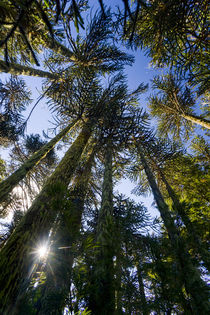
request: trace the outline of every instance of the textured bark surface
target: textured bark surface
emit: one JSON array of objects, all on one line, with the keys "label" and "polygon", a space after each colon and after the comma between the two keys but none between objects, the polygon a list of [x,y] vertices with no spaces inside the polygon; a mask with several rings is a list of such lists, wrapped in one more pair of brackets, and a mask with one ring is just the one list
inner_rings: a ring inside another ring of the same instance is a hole
[{"label": "textured bark surface", "polygon": [[[74,181],[74,187],[70,189],[70,195],[67,206],[60,210],[61,212],[57,230],[54,237],[55,241],[53,244],[51,253],[48,260],[51,267],[47,272],[47,276],[40,302],[39,308],[36,314],[44,315],[47,314],[62,314],[66,305],[66,298],[68,297],[70,285],[70,278],[74,257],[74,251],[73,246],[78,237],[81,225],[81,220],[84,207],[84,203],[87,190],[87,187],[91,172],[95,151],[92,147],[92,152],[89,152],[89,156],[87,158],[85,166]],[[56,295],[56,303],[52,301]]]},{"label": "textured bark surface", "polygon": [[194,115],[190,114],[192,115],[188,114],[181,114],[182,117],[189,121],[190,121],[195,124],[199,124],[199,125],[208,129],[210,129],[210,121],[204,118]]},{"label": "textured bark surface", "polygon": [[9,74],[18,75],[33,76],[37,77],[41,77],[51,79],[58,79],[58,75],[45,71],[40,70],[36,69],[30,67],[17,64],[13,63],[10,63],[9,66],[4,61],[0,60],[0,72],[11,73]]},{"label": "textured bark surface", "polygon": [[202,260],[203,260],[205,266],[210,272],[210,253],[204,248],[203,248],[201,240],[197,234],[192,223],[190,219],[186,213],[182,205],[179,201],[179,199],[172,187],[169,184],[165,176],[161,170],[159,168],[160,177],[161,175],[162,180],[164,183],[168,192],[168,194],[172,201],[174,210],[178,213],[186,227],[187,231],[194,243],[197,251],[200,255]]},{"label": "textured bark surface", "polygon": [[46,36],[44,42],[45,47],[48,48],[49,48],[58,54],[60,54],[66,57],[70,58],[71,61],[75,61],[74,53],[72,52],[66,47],[57,41],[56,40],[52,40],[52,38],[48,36]]},{"label": "textured bark surface", "polygon": [[[24,289],[29,280],[33,270],[35,257],[34,258],[33,251],[39,241],[44,240],[48,237],[50,229],[59,211],[60,200],[64,197],[65,192],[77,166],[84,148],[91,134],[91,129],[88,123],[86,123],[78,137],[66,153],[64,157],[54,172],[47,181],[42,190],[35,200],[23,219],[10,238],[0,253],[0,267],[1,271],[0,282],[1,291],[0,296],[0,309],[3,314],[12,314],[11,308],[15,303],[15,301],[20,291]],[[6,313],[6,308],[10,310]]]},{"label": "textured bark surface", "polygon": [[109,143],[106,150],[105,162],[104,179],[103,177],[102,193],[101,210],[100,208],[97,230],[97,241],[99,248],[96,257],[96,261],[94,273],[94,279],[95,283],[94,285],[95,293],[90,300],[90,306],[91,314],[97,315],[114,314],[115,307],[114,274],[113,258],[114,254],[113,243],[113,197],[112,168],[112,147]]},{"label": "textured bark surface", "polygon": [[[122,263],[121,252],[121,248],[117,249],[115,268],[116,279],[115,284],[116,282],[115,289],[115,294],[116,300],[115,305],[116,303],[116,308],[114,314],[115,315],[123,315],[124,313],[122,309],[123,300],[122,299],[122,266],[121,261]],[[117,246],[122,244],[116,244],[116,247],[119,247]],[[117,234],[116,237],[117,239]]]},{"label": "textured bark surface", "polygon": [[141,309],[142,315],[148,315],[149,313],[147,309],[147,304],[145,292],[144,287],[142,272],[141,264],[140,263],[138,258],[137,263],[137,272],[139,287],[140,298],[141,304]]},{"label": "textured bark surface", "polygon": [[48,152],[52,150],[58,142],[60,140],[69,132],[74,125],[75,125],[76,121],[74,121],[64,129],[55,137],[41,148],[40,150],[36,152],[22,165],[12,174],[5,180],[4,181],[0,183],[0,203],[4,201],[8,196],[8,195],[12,190],[27,174],[35,166],[48,154]]},{"label": "textured bark surface", "polygon": [[149,183],[162,218],[172,244],[179,265],[180,271],[181,276],[187,293],[191,295],[193,307],[198,314],[207,314],[210,310],[210,306],[208,300],[208,288],[205,283],[200,276],[200,272],[194,267],[192,263],[191,258],[187,250],[184,242],[181,238],[172,218],[167,204],[166,204],[162,195],[157,185],[153,174],[144,156],[142,148],[138,145],[138,152],[147,177]]}]

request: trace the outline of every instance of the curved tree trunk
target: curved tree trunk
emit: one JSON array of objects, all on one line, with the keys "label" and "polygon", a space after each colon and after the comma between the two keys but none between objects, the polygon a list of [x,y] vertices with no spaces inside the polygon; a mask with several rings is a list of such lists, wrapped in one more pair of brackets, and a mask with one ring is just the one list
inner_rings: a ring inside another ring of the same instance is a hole
[{"label": "curved tree trunk", "polygon": [[22,220],[0,253],[0,270],[1,268],[0,283],[1,290],[0,297],[0,309],[3,314],[13,314],[12,307],[15,303],[17,297],[20,292],[25,290],[25,286],[29,283],[33,268],[36,262],[36,256],[33,252],[39,242],[48,239],[49,232],[58,213],[60,204],[65,195],[66,190],[70,181],[79,162],[80,157],[91,134],[91,127],[88,121],[83,127],[79,135],[75,141],[71,146],[54,172],[49,178],[43,188]]},{"label": "curved tree trunk", "polygon": [[190,114],[180,114],[183,118],[189,121],[190,121],[195,124],[199,124],[201,126],[205,128],[210,129],[210,121],[206,119],[199,116],[194,115]]},{"label": "curved tree trunk", "polygon": [[34,166],[38,164],[55,146],[71,129],[75,124],[77,120],[75,120],[65,128],[56,136],[39,150],[36,152],[23,164],[12,174],[6,179],[2,182],[0,184],[0,203],[4,201],[8,196],[8,195],[19,182],[26,176],[28,172],[32,170]]},{"label": "curved tree trunk", "polygon": [[[85,164],[81,171],[74,181],[72,190],[70,190],[70,197],[67,198],[66,205],[64,202],[64,207],[60,211],[58,227],[57,231],[55,232],[54,241],[48,258],[50,267],[47,271],[46,280],[44,284],[44,289],[41,295],[39,306],[36,314],[44,315],[47,314],[62,314],[66,305],[66,300],[70,290],[70,279],[74,257],[74,254],[72,248],[74,243],[78,238],[81,225],[81,222],[87,188],[88,183],[90,176],[95,154],[95,147],[93,147],[89,153]],[[56,295],[56,301],[52,301]]]},{"label": "curved tree trunk", "polygon": [[33,76],[37,77],[41,77],[51,79],[58,79],[58,75],[45,71],[40,70],[14,63],[9,63],[9,67],[4,61],[0,60],[0,72],[11,73],[9,74],[18,75]]},{"label": "curved tree trunk", "polygon": [[138,152],[147,177],[149,183],[162,218],[166,228],[176,256],[178,262],[183,283],[187,292],[191,295],[193,303],[193,308],[197,314],[204,314],[208,313],[210,309],[208,299],[208,289],[204,281],[201,279],[199,271],[194,267],[192,263],[191,258],[187,250],[183,240],[180,235],[178,230],[175,225],[173,219],[170,214],[168,206],[165,202],[163,197],[157,185],[153,174],[144,156],[144,153],[141,147],[142,146],[138,146]]}]

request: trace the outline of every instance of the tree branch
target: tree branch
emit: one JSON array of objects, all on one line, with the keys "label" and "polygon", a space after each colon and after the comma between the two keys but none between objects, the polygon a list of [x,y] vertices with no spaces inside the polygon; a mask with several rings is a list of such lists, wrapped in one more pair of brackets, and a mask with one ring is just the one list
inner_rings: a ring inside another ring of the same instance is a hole
[{"label": "tree branch", "polygon": [[0,72],[11,73],[9,74],[18,75],[23,75],[30,76],[41,77],[51,79],[57,79],[58,77],[58,75],[49,72],[36,69],[26,66],[21,65],[14,63],[9,63],[9,67],[3,60],[0,60]]}]

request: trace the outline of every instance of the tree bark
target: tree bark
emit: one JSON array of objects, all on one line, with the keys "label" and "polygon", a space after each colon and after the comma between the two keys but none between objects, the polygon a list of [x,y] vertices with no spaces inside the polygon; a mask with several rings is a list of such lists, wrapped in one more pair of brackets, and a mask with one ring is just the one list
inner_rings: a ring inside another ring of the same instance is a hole
[{"label": "tree bark", "polygon": [[158,170],[162,180],[164,183],[168,192],[168,194],[172,201],[174,210],[178,213],[182,220],[185,225],[185,226],[190,237],[193,241],[195,245],[197,251],[200,255],[202,260],[203,260],[205,266],[210,272],[210,255],[208,251],[203,248],[201,240],[197,234],[190,219],[183,208],[183,207],[179,201],[179,199],[172,187],[169,184],[164,174],[160,168],[158,166]]},{"label": "tree bark", "polygon": [[22,165],[12,174],[6,179],[2,182],[0,184],[0,203],[2,203],[8,196],[8,195],[19,182],[26,176],[28,172],[32,170],[34,166],[36,166],[55,146],[71,129],[74,125],[75,125],[76,121],[74,121],[65,128],[56,136],[39,150],[36,152]]},{"label": "tree bark", "polygon": [[149,314],[148,309],[147,302],[144,289],[144,286],[142,274],[142,268],[139,261],[140,257],[139,258],[137,261],[137,272],[139,287],[140,298],[141,304],[141,309],[142,315],[147,315]]},{"label": "tree bark", "polygon": [[[66,305],[66,299],[70,290],[70,279],[74,257],[74,254],[72,248],[74,243],[78,238],[81,225],[81,222],[88,182],[90,178],[91,170],[95,154],[95,146],[91,150],[88,154],[87,160],[82,170],[74,181],[73,187],[70,191],[70,197],[68,197],[66,205],[60,210],[58,228],[55,234],[53,243],[48,260],[51,267],[46,272],[46,281],[44,284],[44,289],[41,295],[39,308],[36,314],[42,315],[49,314],[62,314]],[[56,301],[52,301],[56,295]]]},{"label": "tree bark", "polygon": [[104,223],[106,226],[106,220],[107,216],[112,216],[113,214],[113,191],[112,170],[112,149],[111,144],[108,144],[106,149],[105,164],[104,175],[102,188],[102,192],[101,209],[100,209],[98,222],[97,229],[97,238],[100,239],[101,232],[102,233],[104,233],[103,228]]},{"label": "tree bark", "polygon": [[[114,314],[115,315],[122,315],[124,314],[122,308],[122,270],[122,257],[121,259],[122,253],[119,251],[123,250],[121,248],[117,249],[118,253],[116,255],[115,269],[116,279],[115,292],[116,308]],[[116,235],[116,238],[120,236]],[[116,245],[119,246],[119,245],[120,244]]]},{"label": "tree bark", "polygon": [[13,314],[13,306],[20,291],[24,291],[30,279],[36,259],[35,255],[33,253],[39,242],[48,239],[50,229],[59,211],[59,206],[62,199],[64,198],[66,190],[70,181],[79,162],[80,157],[91,134],[91,127],[89,122],[86,122],[76,140],[71,146],[54,172],[49,178],[40,193],[34,201],[32,205],[0,253],[0,270],[1,268],[0,283],[1,290],[0,297],[0,309],[3,314]]},{"label": "tree bark", "polygon": [[163,197],[157,185],[153,174],[144,156],[144,153],[140,145],[139,145],[137,149],[149,183],[162,218],[167,231],[175,253],[180,270],[181,277],[187,293],[191,295],[193,303],[193,307],[198,314],[205,314],[209,312],[210,308],[208,300],[208,288],[203,280],[201,279],[199,271],[194,267],[192,263],[191,258],[186,248],[184,241],[181,237],[178,230],[175,225],[173,219],[170,214],[168,206],[165,202]]},{"label": "tree bark", "polygon": [[103,315],[114,314],[115,306],[114,274],[113,258],[114,254],[113,245],[113,194],[112,171],[112,147],[111,143],[108,143],[106,148],[105,165],[104,175],[102,189],[102,195],[101,208],[99,214],[97,229],[97,234],[96,239],[99,247],[98,251],[96,255],[96,261],[94,271],[94,286],[93,290],[94,294],[90,299],[90,305],[89,307],[93,315]]},{"label": "tree bark", "polygon": [[190,114],[180,114],[183,118],[189,121],[190,121],[195,124],[199,124],[201,126],[205,128],[210,129],[210,121],[206,119],[199,116],[194,115]]},{"label": "tree bark", "polygon": [[70,61],[75,61],[76,59],[73,52],[71,51],[66,47],[59,42],[55,40],[48,36],[46,36],[44,40],[44,44],[46,48],[49,48],[58,54],[60,54],[66,57],[69,57]]},{"label": "tree bark", "polygon": [[54,74],[49,72],[36,69],[26,66],[21,65],[14,63],[9,63],[9,67],[4,61],[0,60],[0,72],[11,73],[9,74],[18,75],[23,75],[28,76],[41,77],[51,79],[57,79],[59,78],[57,74]]}]

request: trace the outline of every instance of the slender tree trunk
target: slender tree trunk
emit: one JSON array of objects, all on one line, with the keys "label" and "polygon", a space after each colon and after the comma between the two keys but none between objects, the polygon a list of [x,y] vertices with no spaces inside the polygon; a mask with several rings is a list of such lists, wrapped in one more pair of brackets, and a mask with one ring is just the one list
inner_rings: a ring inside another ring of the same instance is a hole
[{"label": "slender tree trunk", "polygon": [[71,62],[72,61],[75,61],[76,59],[73,52],[71,51],[66,47],[59,42],[54,39],[53,39],[49,36],[45,36],[44,40],[44,44],[46,48],[49,48],[55,52],[60,55],[60,54],[64,56],[69,58]]},{"label": "slender tree trunk", "polygon": [[[60,211],[61,212],[60,216],[59,225],[54,237],[54,242],[48,259],[50,267],[47,271],[47,277],[44,286],[43,294],[41,294],[39,309],[36,314],[44,315],[47,314],[62,314],[66,305],[66,299],[70,290],[70,279],[74,257],[73,250],[73,246],[79,235],[84,204],[87,188],[95,153],[95,149],[94,146],[89,153],[85,164],[82,170],[76,178],[73,184],[74,188],[70,192],[70,197],[68,197],[66,203]],[[53,301],[55,296],[57,301]]]},{"label": "slender tree trunk", "polygon": [[115,237],[118,241],[119,240],[115,245],[116,258],[115,265],[115,271],[114,271],[116,276],[115,285],[115,310],[114,314],[117,315],[122,315],[124,314],[122,309],[123,305],[122,295],[123,290],[122,285],[122,268],[123,260],[122,247],[122,243],[120,240],[120,230],[118,222],[118,220],[117,219],[115,226]]},{"label": "slender tree trunk", "polygon": [[173,247],[179,265],[180,271],[185,288],[187,292],[191,295],[193,302],[195,311],[199,314],[207,314],[210,309],[208,299],[208,289],[205,283],[201,279],[199,271],[193,266],[190,255],[187,251],[186,247],[183,240],[181,238],[172,218],[168,207],[157,185],[153,174],[144,156],[144,153],[141,147],[142,146],[138,146],[138,150],[140,158],[146,174],[156,202]]},{"label": "slender tree trunk", "polygon": [[97,242],[99,246],[98,252],[96,256],[96,260],[94,272],[95,281],[94,288],[95,293],[92,300],[90,298],[90,309],[93,315],[103,315],[114,314],[115,306],[115,301],[114,278],[113,276],[114,272],[113,259],[114,254],[113,245],[113,196],[112,171],[112,147],[110,143],[107,146],[105,161],[105,166],[103,183],[102,190],[102,199],[97,228]]},{"label": "slender tree trunk", "polygon": [[140,298],[141,304],[141,311],[142,315],[147,315],[149,314],[147,304],[144,288],[144,286],[142,274],[142,268],[140,264],[139,259],[137,261],[137,272],[139,287]]},{"label": "slender tree trunk", "polygon": [[[185,314],[195,314],[193,311],[191,306],[188,300],[186,300],[185,296],[182,289],[183,284],[182,283],[182,279],[180,279],[180,275],[176,272],[174,273],[173,271],[173,278],[169,280],[170,279],[166,277],[166,272],[167,272],[163,267],[163,262],[161,257],[162,255],[162,248],[156,245],[150,244],[151,246],[150,248],[152,253],[152,257],[153,263],[155,266],[155,271],[160,279],[160,286],[159,284],[157,288],[155,288],[157,297],[156,296],[157,305],[159,305],[159,300],[163,300],[165,306],[163,307],[166,309],[170,309],[173,305],[178,303],[179,304],[183,307],[184,313]],[[158,306],[159,310],[162,307]],[[174,300],[175,297],[175,302]],[[161,302],[160,305],[162,304]]]},{"label": "slender tree trunk", "polygon": [[36,152],[23,164],[12,174],[6,179],[2,182],[0,184],[0,203],[4,201],[8,196],[8,195],[19,182],[26,176],[28,172],[32,170],[34,166],[36,166],[55,146],[71,129],[74,125],[75,125],[76,121],[74,121],[65,128],[56,136],[39,150]]},{"label": "slender tree trunk", "polygon": [[96,65],[96,61],[95,59],[91,60],[84,60],[78,59],[76,55],[69,49],[57,41],[56,40],[52,40],[48,35],[46,38],[45,36],[44,44],[46,48],[49,48],[55,52],[69,58],[69,61],[71,61],[77,64],[79,64],[85,66]]},{"label": "slender tree trunk", "polygon": [[14,63],[10,63],[9,66],[4,61],[0,60],[0,72],[11,73],[9,74],[18,75],[33,76],[37,77],[41,77],[51,79],[58,79],[58,75],[49,72],[36,69],[26,66],[21,65]]},{"label": "slender tree trunk", "polygon": [[[90,124],[88,121],[83,127],[81,132],[75,141],[71,146],[54,172],[49,178],[40,193],[34,201],[32,205],[0,253],[0,270],[1,268],[0,283],[1,290],[0,297],[0,309],[3,314],[13,314],[11,308],[15,303],[17,297],[20,291],[24,291],[26,285],[29,281],[32,273],[34,264],[36,260],[36,255],[32,253],[40,241],[48,239],[50,229],[58,213],[60,202],[64,198],[66,190],[70,181],[79,162],[80,157],[91,134],[91,129]],[[10,309],[7,313],[6,309]]]},{"label": "slender tree trunk", "polygon": [[183,118],[189,121],[190,121],[195,124],[199,124],[201,126],[205,128],[210,129],[210,121],[206,119],[199,116],[194,115],[190,114],[180,114]]},{"label": "slender tree trunk", "polygon": [[117,315],[121,315],[123,314],[122,305],[122,284],[121,286],[122,278],[122,271],[121,260],[121,256],[119,252],[116,256],[116,269],[115,267],[116,273],[116,281],[115,290],[116,308],[114,314]]},{"label": "slender tree trunk", "polygon": [[188,233],[190,237],[193,241],[195,245],[195,247],[197,251],[200,255],[202,260],[203,260],[205,266],[210,272],[210,255],[208,251],[204,248],[203,249],[202,243],[200,238],[197,234],[192,223],[189,218],[184,209],[182,205],[179,201],[179,199],[172,187],[169,184],[164,174],[160,168],[158,166],[158,170],[163,181],[166,187],[169,196],[173,202],[173,206],[174,210],[178,213],[186,227]]}]

